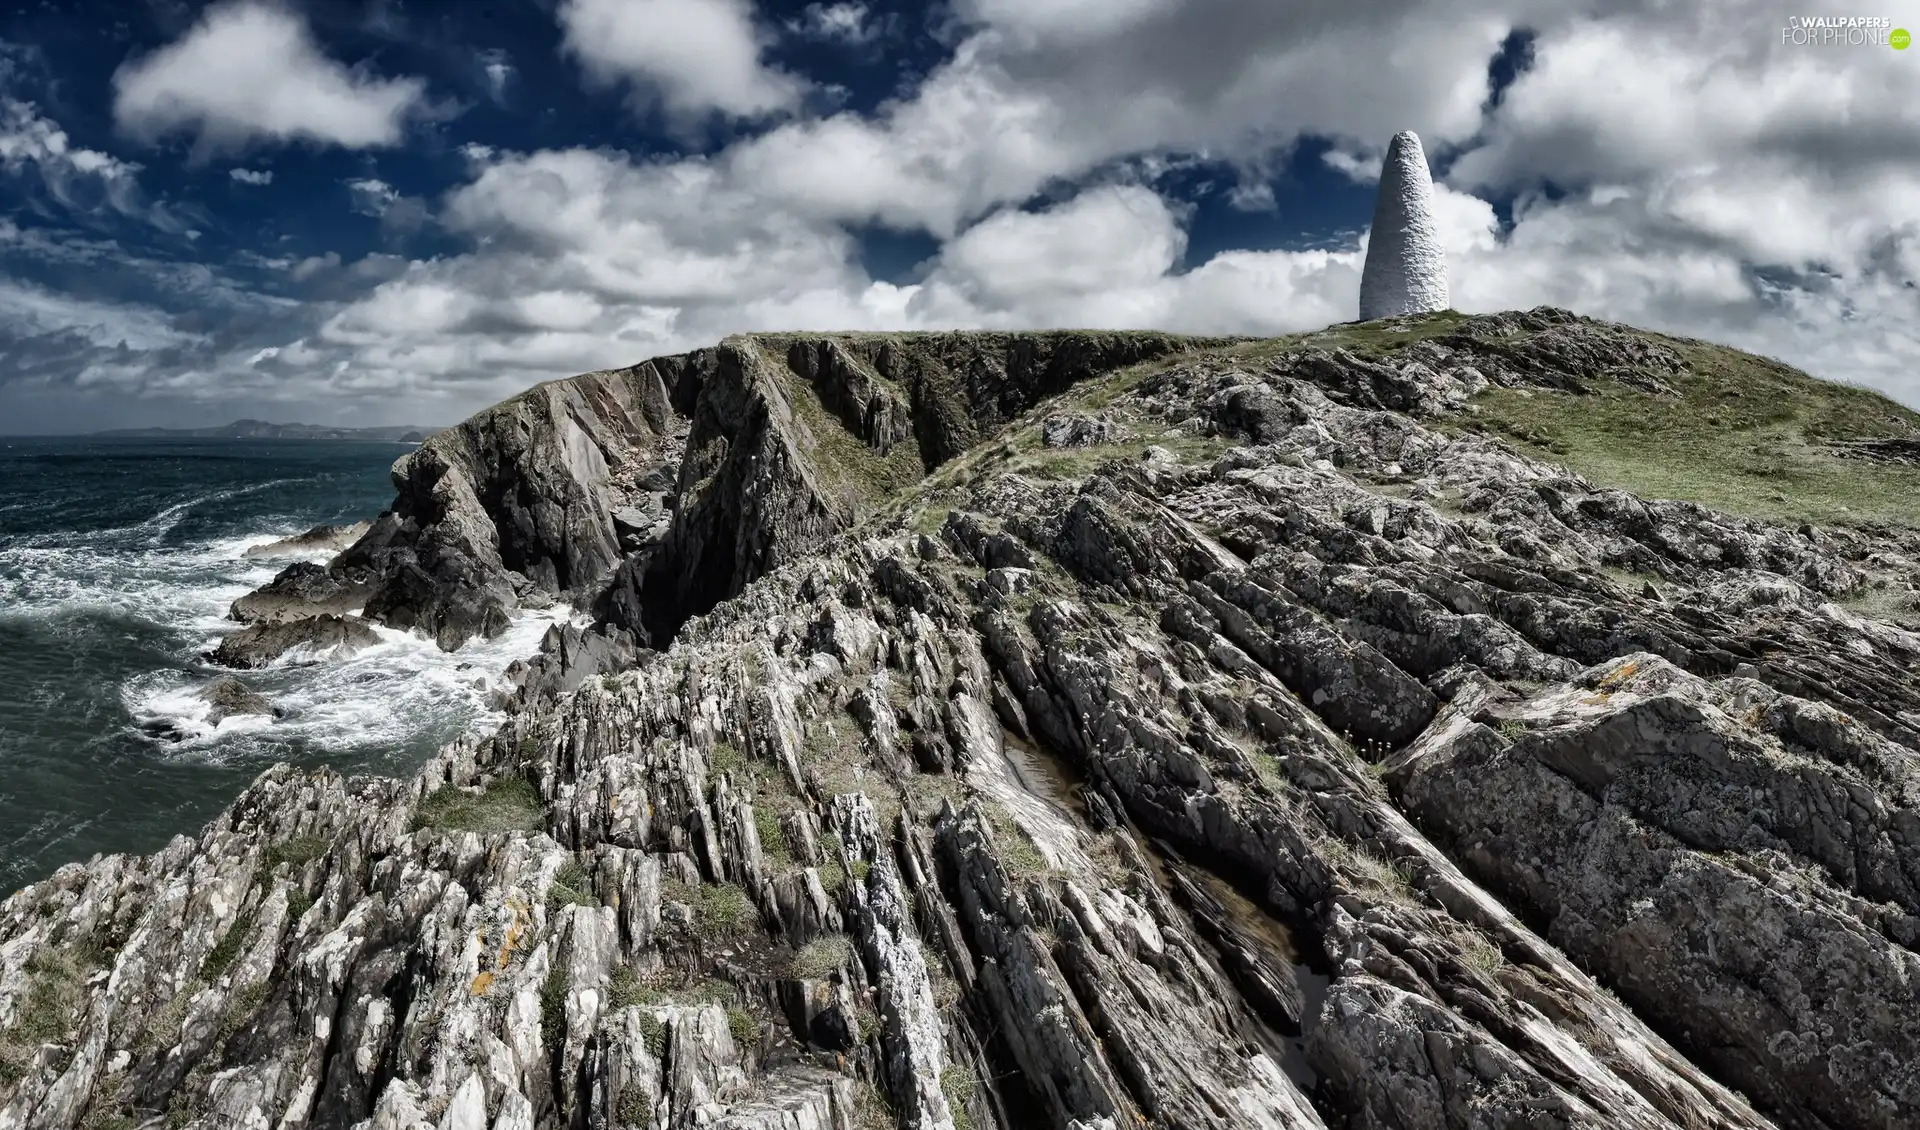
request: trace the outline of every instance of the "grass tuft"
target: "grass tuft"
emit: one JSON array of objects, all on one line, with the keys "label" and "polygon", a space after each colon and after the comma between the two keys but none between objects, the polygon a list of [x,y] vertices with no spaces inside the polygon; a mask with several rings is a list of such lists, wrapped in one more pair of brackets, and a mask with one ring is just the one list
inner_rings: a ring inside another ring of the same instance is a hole
[{"label": "grass tuft", "polygon": [[705,936],[718,939],[738,933],[756,920],[756,908],[744,889],[734,883],[687,885],[670,881],[663,892],[663,899],[687,903],[693,910],[695,928]]},{"label": "grass tuft", "polygon": [[965,1106],[972,1100],[979,1088],[979,1080],[971,1068],[956,1064],[947,1066],[941,1073],[940,1081],[942,1090],[948,1102],[955,1130],[973,1130],[974,1124]]},{"label": "grass tuft", "polygon": [[654,1123],[654,1112],[649,1104],[647,1091],[639,1085],[629,1085],[622,1090],[615,1114],[619,1124],[625,1130],[652,1130]]},{"label": "grass tuft", "polygon": [[736,1046],[743,1050],[758,1044],[762,1033],[762,1026],[759,1020],[751,1013],[742,1008],[735,1006],[726,1009],[729,1032]]},{"label": "grass tuft", "polygon": [[70,1034],[86,1001],[85,980],[104,959],[92,946],[83,945],[59,951],[42,951],[29,960],[25,969],[28,977],[26,992],[17,1004],[12,1028],[0,1034],[0,1085],[10,1085],[22,1079],[40,1045],[61,1041]]},{"label": "grass tuft", "polygon": [[778,870],[784,870],[794,863],[791,847],[781,823],[781,815],[768,804],[755,805],[754,816],[755,827],[764,858]]},{"label": "grass tuft", "polygon": [[326,854],[331,844],[327,838],[301,837],[270,845],[263,856],[262,863],[270,872],[284,862],[297,870]]},{"label": "grass tuft", "polygon": [[725,773],[737,773],[745,766],[747,758],[736,744],[723,740],[714,742],[710,755],[710,772],[715,776]]},{"label": "grass tuft", "polygon": [[250,912],[239,916],[203,961],[199,974],[199,978],[210,983],[218,980],[229,969],[240,953],[242,945],[255,924],[255,915]]},{"label": "grass tuft", "polygon": [[1052,869],[1035,841],[1006,810],[997,804],[987,806],[989,819],[995,833],[994,840],[1001,861],[1017,874],[1031,876],[1049,874]]},{"label": "grass tuft", "polygon": [[549,908],[558,908],[570,905],[597,907],[600,903],[593,893],[591,879],[585,867],[576,859],[571,859],[559,869],[547,890],[546,900]]},{"label": "grass tuft", "polygon": [[558,1050],[563,1043],[566,1029],[565,1005],[570,986],[566,970],[557,961],[552,964],[540,994],[542,1033],[546,1048]]},{"label": "grass tuft", "polygon": [[423,799],[415,816],[413,826],[416,830],[427,829],[445,832],[466,832],[491,833],[538,830],[544,818],[545,808],[532,784],[519,777],[494,780],[477,794],[451,786],[443,787]]},{"label": "grass tuft", "polygon": [[813,940],[795,954],[789,966],[789,977],[805,980],[824,980],[836,971],[845,967],[851,956],[852,948],[849,939],[842,935],[834,935]]},{"label": "grass tuft", "polygon": [[1456,939],[1461,960],[1467,967],[1485,976],[1493,977],[1507,962],[1499,946],[1479,929],[1469,926]]}]

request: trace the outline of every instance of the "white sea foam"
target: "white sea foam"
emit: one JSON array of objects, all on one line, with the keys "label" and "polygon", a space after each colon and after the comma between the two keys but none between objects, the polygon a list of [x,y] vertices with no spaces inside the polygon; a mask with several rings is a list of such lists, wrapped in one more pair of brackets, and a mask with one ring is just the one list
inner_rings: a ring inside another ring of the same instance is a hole
[{"label": "white sea foam", "polygon": [[564,610],[519,616],[500,638],[475,642],[455,653],[442,652],[429,637],[372,625],[382,642],[359,652],[315,662],[312,657],[285,660],[260,671],[238,673],[242,680],[268,697],[283,714],[282,719],[227,719],[217,727],[207,724],[207,705],[197,692],[225,672],[185,670],[156,671],[131,681],[122,691],[128,712],[143,726],[172,729],[188,737],[175,748],[181,754],[222,758],[267,753],[269,744],[298,743],[345,751],[408,747],[424,734],[450,735],[465,727],[498,724],[490,700],[508,663],[534,654],[545,631],[568,618]]},{"label": "white sea foam", "polygon": [[[57,635],[103,613],[165,627],[182,642],[171,663],[133,675],[119,689],[120,702],[141,732],[181,734],[183,741],[156,740],[157,752],[222,760],[276,756],[292,745],[338,752],[360,766],[402,769],[425,740],[442,741],[470,726],[498,723],[489,702],[508,663],[535,654],[544,632],[570,615],[565,609],[519,616],[501,638],[474,641],[455,654],[443,652],[427,637],[372,624],[380,644],[350,655],[293,654],[261,671],[226,672],[198,658],[239,626],[226,617],[232,601],[272,579],[289,561],[248,560],[244,550],[306,529],[295,522],[197,545],[157,546],[151,536],[209,497],[166,510],[122,532],[113,548],[99,548],[98,533],[0,547],[0,617],[31,617],[44,630]],[[226,676],[236,676],[271,700],[283,718],[235,717],[213,724],[201,689]],[[306,559],[323,562],[331,555],[319,551]]]},{"label": "white sea foam", "polygon": [[161,625],[221,621],[231,601],[272,579],[277,570],[267,563],[244,559],[241,551],[258,540],[250,538],[187,546],[130,547],[104,550],[92,545],[18,545],[0,549],[0,615],[48,619],[95,610],[136,617]]},{"label": "white sea foam", "polygon": [[179,673],[155,671],[134,677],[121,689],[137,726],[184,735],[184,741],[198,745],[207,745],[243,732],[264,729],[274,724],[271,715],[238,715],[225,718],[216,723],[211,720],[212,706],[198,691],[207,684],[175,678]]}]

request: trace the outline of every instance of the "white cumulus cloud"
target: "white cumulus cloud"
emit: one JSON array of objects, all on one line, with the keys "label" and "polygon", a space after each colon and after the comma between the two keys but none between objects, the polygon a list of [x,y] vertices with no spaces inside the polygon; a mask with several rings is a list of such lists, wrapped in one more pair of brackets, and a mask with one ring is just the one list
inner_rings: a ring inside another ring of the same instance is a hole
[{"label": "white cumulus cloud", "polygon": [[123,67],[114,75],[114,114],[119,127],[134,136],[151,139],[175,133],[194,134],[201,151],[235,150],[256,142],[308,142],[356,148],[396,145],[402,138],[407,117],[421,104],[426,84],[417,78],[383,78],[353,70],[323,54],[301,16],[273,0],[238,0],[209,8],[185,37]]},{"label": "white cumulus cloud", "polygon": [[604,83],[629,83],[643,99],[657,98],[671,114],[697,115],[715,111],[738,117],[752,117],[795,106],[804,88],[799,79],[767,66],[761,58],[764,37],[754,24],[753,10],[746,0],[565,0],[558,12],[566,47],[592,79]]}]

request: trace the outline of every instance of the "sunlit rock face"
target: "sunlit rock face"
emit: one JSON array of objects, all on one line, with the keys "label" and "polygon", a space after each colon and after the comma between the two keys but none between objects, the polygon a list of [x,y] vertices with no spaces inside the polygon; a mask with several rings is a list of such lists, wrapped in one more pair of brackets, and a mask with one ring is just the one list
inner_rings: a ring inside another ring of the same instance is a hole
[{"label": "sunlit rock face", "polygon": [[1432,181],[1421,143],[1415,132],[1403,131],[1393,138],[1383,167],[1361,287],[1359,317],[1363,321],[1400,315],[1428,313],[1448,309],[1450,300],[1444,250],[1435,224]]}]

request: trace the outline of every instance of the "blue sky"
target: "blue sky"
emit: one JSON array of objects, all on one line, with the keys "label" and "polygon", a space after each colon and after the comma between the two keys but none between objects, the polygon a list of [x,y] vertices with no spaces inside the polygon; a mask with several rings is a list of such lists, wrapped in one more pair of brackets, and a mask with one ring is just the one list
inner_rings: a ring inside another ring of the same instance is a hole
[{"label": "blue sky", "polygon": [[[335,423],[448,422],[531,383],[766,329],[1137,326],[1270,334],[1351,318],[1380,149],[1397,129],[1420,130],[1433,161],[1457,307],[1473,310],[1551,304],[1744,346],[1920,404],[1914,276],[1920,271],[1920,52],[1783,45],[1784,16],[1747,6],[1538,2],[1248,3],[1243,0],[957,0],[936,4],[722,0],[107,0],[0,6],[0,432],[61,432],[135,424],[204,425],[245,415]],[[1920,26],[1913,0],[1885,13]]]}]

